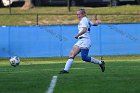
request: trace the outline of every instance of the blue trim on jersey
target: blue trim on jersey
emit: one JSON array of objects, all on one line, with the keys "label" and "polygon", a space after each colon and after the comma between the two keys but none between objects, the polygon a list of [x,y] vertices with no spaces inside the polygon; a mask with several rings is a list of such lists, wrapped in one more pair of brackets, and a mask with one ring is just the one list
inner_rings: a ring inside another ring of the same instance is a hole
[{"label": "blue trim on jersey", "polygon": [[89,22],[88,21],[89,26],[88,31],[90,32],[91,23]]}]

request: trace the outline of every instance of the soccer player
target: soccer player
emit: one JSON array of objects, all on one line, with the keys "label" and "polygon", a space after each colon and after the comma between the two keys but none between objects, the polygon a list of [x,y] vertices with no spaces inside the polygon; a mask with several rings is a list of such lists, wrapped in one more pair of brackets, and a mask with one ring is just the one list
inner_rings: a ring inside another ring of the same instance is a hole
[{"label": "soccer player", "polygon": [[98,64],[100,67],[102,72],[106,71],[105,70],[105,62],[100,60],[98,60],[92,57],[89,57],[88,54],[89,50],[91,46],[90,31],[90,27],[93,25],[98,25],[100,22],[100,20],[96,20],[96,21],[97,22],[93,23],[87,18],[86,13],[84,9],[81,9],[77,11],[77,16],[80,22],[79,21],[78,27],[79,33],[75,36],[75,40],[76,39],[78,40],[74,46],[73,47],[70,53],[69,58],[67,61],[63,70],[58,73],[61,74],[69,73],[70,68],[74,61],[75,56],[81,52],[81,57],[83,61],[91,63]]}]

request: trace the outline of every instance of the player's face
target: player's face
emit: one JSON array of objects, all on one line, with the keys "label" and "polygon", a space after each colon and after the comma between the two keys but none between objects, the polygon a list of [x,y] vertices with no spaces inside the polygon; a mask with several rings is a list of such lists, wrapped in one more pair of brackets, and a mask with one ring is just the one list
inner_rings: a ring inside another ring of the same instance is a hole
[{"label": "player's face", "polygon": [[81,11],[77,11],[77,16],[80,21],[83,17],[84,16],[82,12]]}]

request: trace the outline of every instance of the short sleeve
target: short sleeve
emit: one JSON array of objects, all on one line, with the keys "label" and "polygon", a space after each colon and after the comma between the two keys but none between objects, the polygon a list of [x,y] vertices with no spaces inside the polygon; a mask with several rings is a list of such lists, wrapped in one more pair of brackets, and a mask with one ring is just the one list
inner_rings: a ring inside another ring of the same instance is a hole
[{"label": "short sleeve", "polygon": [[80,23],[81,25],[81,27],[85,27],[88,28],[88,21],[84,18],[83,18]]}]

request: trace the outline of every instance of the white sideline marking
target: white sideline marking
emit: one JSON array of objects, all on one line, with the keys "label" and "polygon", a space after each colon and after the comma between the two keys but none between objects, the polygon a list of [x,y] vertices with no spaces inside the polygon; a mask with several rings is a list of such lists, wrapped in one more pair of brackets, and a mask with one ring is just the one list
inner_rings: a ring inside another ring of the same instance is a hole
[{"label": "white sideline marking", "polygon": [[56,85],[57,80],[57,76],[53,76],[49,87],[48,90],[48,91],[45,92],[47,93],[53,93],[55,85]]}]

